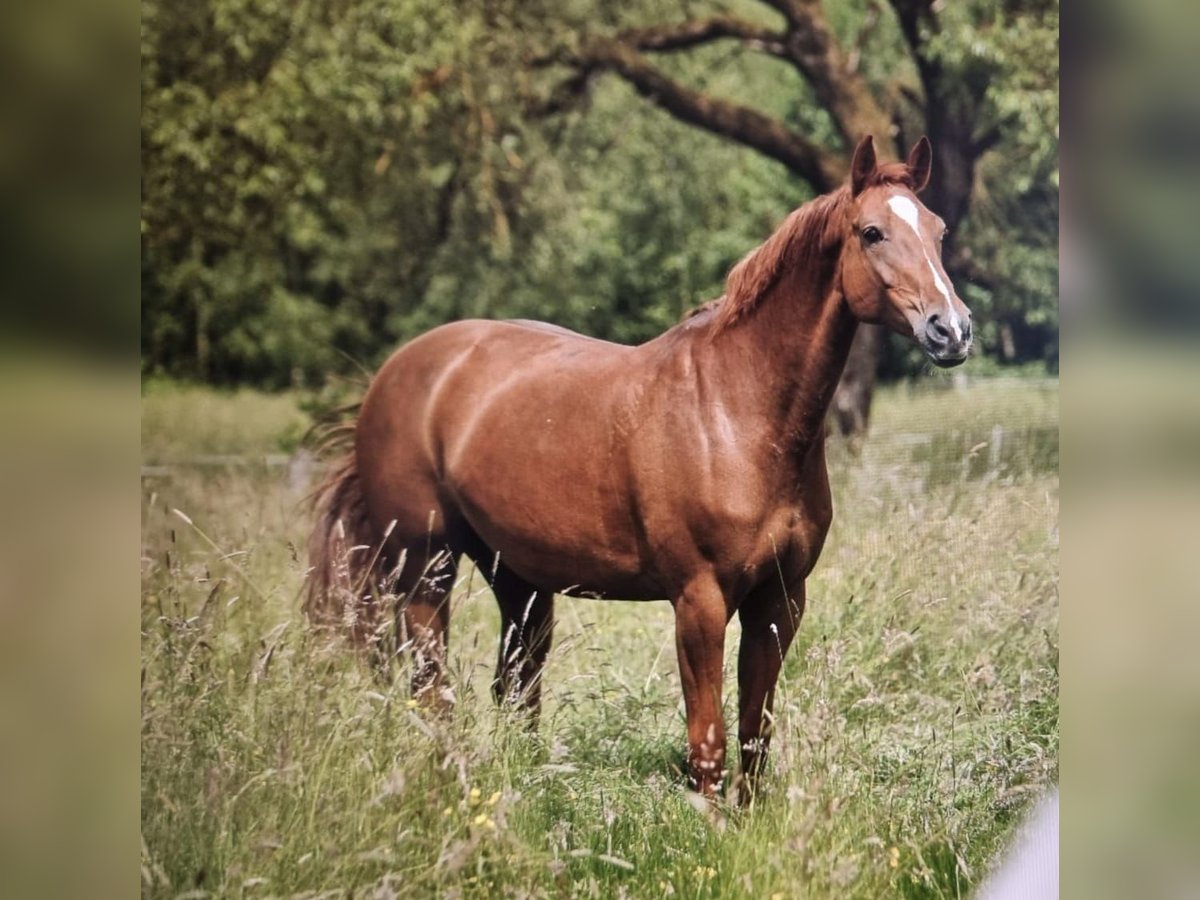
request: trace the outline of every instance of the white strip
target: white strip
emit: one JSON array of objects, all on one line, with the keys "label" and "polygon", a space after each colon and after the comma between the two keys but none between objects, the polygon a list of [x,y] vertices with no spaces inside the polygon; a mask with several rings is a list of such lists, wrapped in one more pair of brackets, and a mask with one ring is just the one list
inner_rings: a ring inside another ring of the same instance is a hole
[{"label": "white strip", "polygon": [[[950,306],[950,296],[947,287],[944,282],[933,263],[926,250],[925,256],[935,282],[935,286],[947,301]],[[952,317],[957,318],[956,314],[951,304],[950,309]]]},{"label": "white strip", "polygon": [[956,340],[961,340],[961,323],[950,296],[949,290],[933,263],[920,233],[918,208],[914,202],[907,197],[898,194],[891,197],[887,202],[896,216],[910,226],[917,235],[933,278],[935,286],[946,301],[948,312],[948,324],[954,333]]},{"label": "white strip", "polygon": [[919,214],[915,203],[905,196],[895,195],[888,200],[888,204],[895,214],[907,224],[920,236],[919,227]]}]

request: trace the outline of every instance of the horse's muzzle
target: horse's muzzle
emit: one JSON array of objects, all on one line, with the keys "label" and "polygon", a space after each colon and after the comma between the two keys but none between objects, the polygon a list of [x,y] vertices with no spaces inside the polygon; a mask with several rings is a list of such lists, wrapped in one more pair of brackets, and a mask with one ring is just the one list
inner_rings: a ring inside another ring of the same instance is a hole
[{"label": "horse's muzzle", "polygon": [[961,325],[957,321],[950,325],[936,312],[927,317],[920,342],[932,362],[941,368],[949,368],[959,365],[966,360],[972,343],[972,328],[969,316],[962,320]]}]

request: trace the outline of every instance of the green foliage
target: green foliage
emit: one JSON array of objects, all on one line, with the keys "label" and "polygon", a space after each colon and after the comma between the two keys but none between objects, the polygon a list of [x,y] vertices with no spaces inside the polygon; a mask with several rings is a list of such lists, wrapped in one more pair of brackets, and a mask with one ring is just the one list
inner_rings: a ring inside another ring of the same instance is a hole
[{"label": "green foliage", "polygon": [[396,337],[395,311],[416,306],[431,275],[429,260],[447,239],[455,203],[476,201],[495,159],[494,123],[477,103],[475,91],[489,60],[477,58],[479,21],[461,21],[452,6],[420,0],[305,3],[153,0],[145,7],[143,45],[143,354],[146,368],[225,381],[253,381],[276,385],[343,366],[339,353],[370,359]]},{"label": "green foliage", "polygon": [[1058,75],[1059,5],[1045,0],[1012,0],[1000,3],[978,2],[948,5],[942,19],[944,31],[932,44],[938,60],[965,79],[978,78],[986,82],[985,109],[978,131],[994,131],[994,148],[983,156],[970,211],[959,239],[966,263],[959,288],[980,322],[980,340],[987,352],[1008,363],[1038,358],[1056,369],[1058,325]]},{"label": "green foliage", "polygon": [[[811,191],[808,186],[754,152],[671,119],[613,77],[600,77],[555,116],[542,110],[564,74],[530,65],[531,56],[579,34],[680,18],[676,4],[649,1],[615,10],[583,0],[569,4],[411,0],[198,0],[146,0],[142,36],[142,352],[144,373],[276,387],[321,381],[328,373],[374,366],[399,342],[449,319],[471,316],[544,318],[603,338],[640,342],[673,323],[685,309],[719,294],[725,272]],[[1009,362],[1046,357],[1057,334],[1056,6],[1006,9],[979,2],[947,5],[936,51],[947,65],[990,78],[989,109],[1004,138],[982,164],[981,188],[962,233],[971,268],[988,276],[962,283],[963,296],[978,309],[985,351]],[[746,48],[720,44],[655,59],[682,83],[750,104],[831,146],[838,142],[828,115],[794,69]],[[869,3],[829,4],[832,24],[844,42],[862,44],[862,68],[883,97],[916,80],[894,20]],[[779,17],[760,3],[738,2],[733,12],[768,24]]]},{"label": "green foliage", "polygon": [[223,456],[232,455],[257,457],[289,451],[311,421],[299,408],[298,395],[283,392],[268,394],[248,388],[226,389],[154,379],[143,381],[141,404],[142,440],[142,459],[149,464],[170,464],[187,460],[196,456]]},{"label": "green foliage", "polygon": [[[499,628],[495,603],[465,565],[454,596],[450,666],[459,702],[453,717],[442,721],[410,705],[403,683],[381,684],[346,647],[309,632],[297,607],[308,519],[296,511],[304,489],[260,469],[180,468],[144,479],[142,578],[142,892],[147,898],[201,891],[217,896],[328,894],[399,896],[951,897],[968,896],[1011,835],[1022,811],[1057,775],[1057,474],[1051,467],[968,471],[961,454],[913,463],[911,437],[950,450],[960,409],[963,427],[1007,430],[1058,419],[1054,384],[984,384],[961,392],[927,382],[925,388],[884,389],[878,399],[876,436],[857,458],[834,445],[831,455],[837,517],[821,563],[809,582],[809,608],[782,675],[765,797],[750,813],[722,808],[711,818],[688,802],[681,772],[684,729],[669,606],[560,599],[542,724],[536,737],[492,709],[489,686]],[[145,394],[144,436],[147,459],[183,458],[188,444],[223,432],[222,451],[257,452],[291,427],[287,398],[158,385]],[[732,705],[737,622],[727,640],[726,699]]]}]

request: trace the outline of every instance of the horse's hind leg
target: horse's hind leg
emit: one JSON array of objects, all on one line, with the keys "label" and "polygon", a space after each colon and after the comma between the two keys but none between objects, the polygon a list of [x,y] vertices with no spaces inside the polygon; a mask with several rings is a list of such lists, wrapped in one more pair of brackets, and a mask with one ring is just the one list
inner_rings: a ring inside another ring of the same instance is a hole
[{"label": "horse's hind leg", "polygon": [[450,596],[457,572],[457,555],[448,546],[431,555],[421,570],[408,579],[406,597],[401,607],[398,625],[400,646],[410,648],[413,662],[411,685],[413,698],[435,709],[446,709],[454,704],[454,696],[446,677],[446,668],[450,618]]},{"label": "horse's hind leg", "polygon": [[493,686],[493,695],[498,705],[510,705],[528,711],[531,726],[536,726],[540,714],[542,673],[551,645],[554,622],[553,613],[554,594],[539,590],[499,563],[489,579],[501,611],[501,632],[497,666]]}]

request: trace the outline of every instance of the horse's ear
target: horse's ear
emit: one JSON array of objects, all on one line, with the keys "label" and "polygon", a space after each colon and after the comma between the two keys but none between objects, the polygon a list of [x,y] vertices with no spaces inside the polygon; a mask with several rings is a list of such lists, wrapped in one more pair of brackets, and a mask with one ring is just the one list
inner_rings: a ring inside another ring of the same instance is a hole
[{"label": "horse's ear", "polygon": [[916,193],[921,192],[928,184],[930,177],[932,158],[932,148],[930,142],[926,136],[922,136],[910,151],[906,163],[912,183],[912,190]]},{"label": "horse's ear", "polygon": [[872,135],[866,135],[860,141],[855,150],[851,166],[851,181],[852,195],[857,196],[867,185],[876,168],[876,154]]}]

